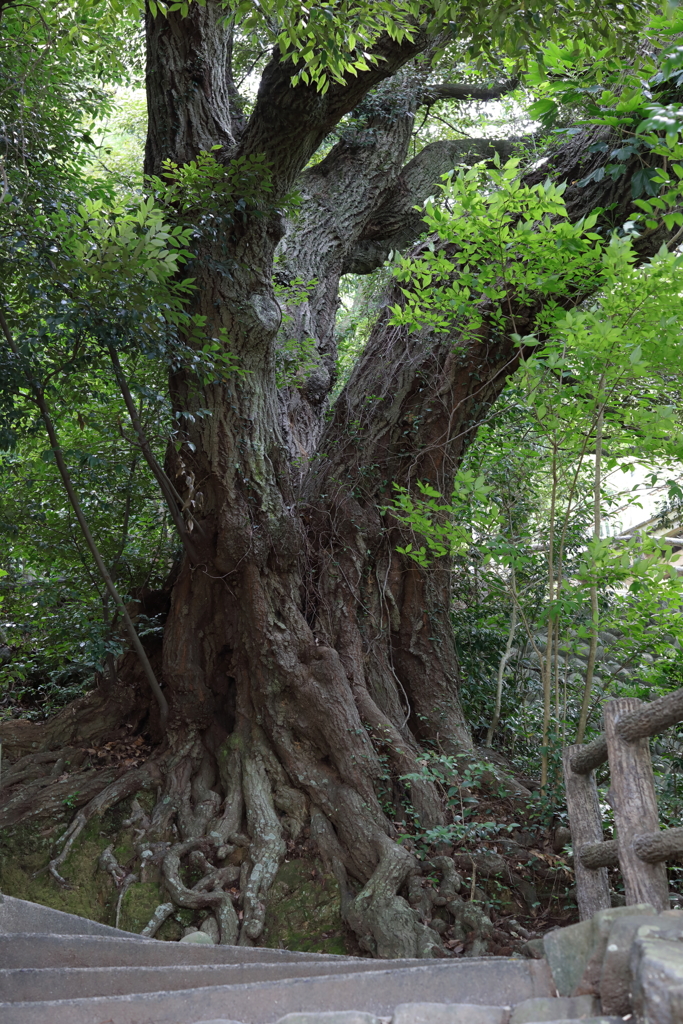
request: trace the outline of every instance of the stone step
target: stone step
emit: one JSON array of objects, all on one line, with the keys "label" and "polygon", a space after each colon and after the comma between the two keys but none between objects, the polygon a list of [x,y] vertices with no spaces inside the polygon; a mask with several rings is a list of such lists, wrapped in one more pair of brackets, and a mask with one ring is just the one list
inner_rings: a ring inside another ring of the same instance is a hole
[{"label": "stone step", "polygon": [[[349,958],[341,956],[256,947],[198,945],[137,938],[81,935],[35,934],[22,932],[13,934],[0,934],[0,964],[4,968],[107,967],[122,967],[131,966],[150,967],[179,965],[318,962],[328,963],[347,962]],[[354,958],[353,963],[366,962]]]},{"label": "stone step", "polygon": [[[338,958],[339,962],[300,961],[277,963],[210,964],[160,966],[15,968],[11,969],[0,969],[0,1002],[59,1000],[77,998],[179,990],[202,987],[210,987],[326,975],[387,970],[387,961]],[[424,966],[424,960],[391,961],[391,967]]]},{"label": "stone step", "polygon": [[105,925],[91,920],[31,902],[0,894],[0,933],[32,932],[38,933],[100,935],[115,937],[126,937],[141,940],[141,936]]},{"label": "stone step", "polygon": [[169,1024],[205,1020],[229,1019],[247,1024],[268,1024],[289,1013],[353,1010],[359,1008],[382,1017],[391,1017],[397,1004],[418,1001],[490,1005],[492,992],[500,1004],[510,1006],[529,998],[554,994],[552,979],[545,960],[498,959],[481,959],[432,962],[418,966],[265,982],[116,996],[39,1002],[5,1002],[0,1004],[1,1024]]},{"label": "stone step", "polygon": [[[400,1004],[395,1009],[391,1024],[508,1024],[510,1007],[463,1004],[440,1004],[431,1002],[429,1003],[412,1003]],[[318,1024],[313,1017],[307,1021],[298,1021],[284,1019],[289,1024]],[[323,1017],[321,1024],[344,1024],[344,1022],[325,1021]]]},{"label": "stone step", "polygon": [[[396,1007],[390,1024],[508,1024],[509,1008],[493,1006],[475,1006],[471,1004],[450,1004],[421,1003],[417,1004],[403,1004]],[[275,1024],[383,1024],[387,1020],[361,1011],[349,1011],[313,1014],[301,1013],[288,1014]],[[565,1018],[544,1022],[534,1022],[534,1024],[623,1024],[623,1018],[612,1016]],[[184,1022],[184,1024],[240,1024],[237,1022],[222,1018],[195,1022]]]},{"label": "stone step", "polygon": [[516,1005],[512,1013],[509,1024],[537,1024],[544,1021],[554,1021],[558,1019],[565,1019],[570,1020],[594,1017],[601,1009],[600,1002],[592,995],[585,994],[573,997],[537,997],[526,1000]]},{"label": "stone step", "polygon": [[[409,1003],[397,1005],[390,1024],[508,1024],[510,1007],[466,1004]],[[289,1014],[280,1019],[276,1024],[383,1024],[382,1019],[372,1014],[358,1011],[323,1013],[295,1013]],[[196,1022],[196,1024],[234,1024],[226,1020]]]}]

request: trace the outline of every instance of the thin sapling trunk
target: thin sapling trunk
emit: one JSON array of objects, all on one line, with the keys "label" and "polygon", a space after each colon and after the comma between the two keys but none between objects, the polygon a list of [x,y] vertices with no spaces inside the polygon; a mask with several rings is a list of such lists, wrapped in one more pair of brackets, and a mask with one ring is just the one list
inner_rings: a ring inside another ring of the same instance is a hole
[{"label": "thin sapling trunk", "polygon": [[[599,616],[597,585],[595,579],[590,589],[591,615],[590,642],[581,712],[576,738],[576,743],[582,743],[584,738],[589,710],[597,651]],[[596,428],[596,440],[594,486],[594,506],[593,539],[595,543],[599,542],[601,526],[601,476],[602,442],[604,422],[604,404],[599,410]],[[604,376],[600,383],[601,391],[604,384]]]},{"label": "thin sapling trunk", "polygon": [[[158,704],[160,713],[161,728],[165,731],[168,717],[168,704],[122,598],[119,594],[90,530],[79,501],[68,470],[49,409],[41,387],[37,383],[31,382],[30,387],[33,394],[33,399],[41,414],[63,484],[84,538],[108,592],[122,617],[131,642],[140,660],[146,678]],[[0,310],[0,325],[11,349],[15,356],[19,355],[4,314]]]}]

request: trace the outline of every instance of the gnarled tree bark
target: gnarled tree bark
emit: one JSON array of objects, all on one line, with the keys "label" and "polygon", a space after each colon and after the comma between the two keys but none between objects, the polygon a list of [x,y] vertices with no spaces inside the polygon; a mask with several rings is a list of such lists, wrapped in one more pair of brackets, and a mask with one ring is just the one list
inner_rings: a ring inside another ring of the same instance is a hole
[{"label": "gnarled tree bark", "polygon": [[[232,193],[210,229],[203,224],[190,272],[197,282],[192,310],[205,318],[208,336],[223,338],[243,371],[228,383],[200,386],[188,371],[177,371],[169,382],[175,411],[184,414],[180,450],[170,456],[168,471],[202,496],[193,513],[198,526],[172,589],[161,657],[161,675],[170,710],[168,735],[147,763],[142,781],[116,774],[102,794],[84,805],[64,840],[70,843],[90,817],[138,784],[161,783],[156,808],[141,829],[139,856],[162,865],[171,901],[184,906],[215,906],[222,940],[235,942],[238,923],[224,888],[235,874],[220,865],[237,845],[247,849],[240,880],[243,917],[237,942],[259,942],[268,890],[290,838],[308,822],[342,889],[344,914],[364,949],[376,955],[428,956],[441,942],[398,893],[420,865],[395,839],[396,829],[378,799],[378,785],[388,773],[397,812],[408,795],[402,777],[418,770],[421,745],[426,741],[467,760],[473,747],[458,697],[458,669],[450,622],[449,566],[441,563],[427,573],[396,552],[401,526],[383,509],[391,500],[393,482],[410,488],[423,479],[447,493],[464,451],[522,355],[510,337],[486,326],[475,340],[423,331],[410,334],[381,314],[364,353],[324,426],[336,359],[334,324],[341,275],[372,272],[394,250],[416,242],[423,228],[415,208],[454,163],[509,152],[510,141],[435,142],[407,161],[414,116],[421,104],[472,95],[472,86],[433,87],[410,61],[430,44],[420,35],[413,43],[381,40],[379,64],[321,95],[313,86],[290,86],[291,69],[274,55],[264,71],[255,107],[247,120],[230,72],[231,27],[219,18],[219,4],[210,0],[187,16],[147,17],[149,125],[146,171],[161,176],[166,158],[180,164],[213,147],[227,168],[238,158],[264,155],[271,189],[236,217]],[[616,202],[617,216],[629,206],[629,176],[566,191],[572,218]],[[587,155],[591,134],[560,146],[540,173],[574,183],[597,165],[599,154]],[[300,345],[310,339],[310,365],[302,379],[277,390],[277,354],[290,332]],[[439,795],[429,783],[413,783],[409,799],[425,827],[443,820]],[[306,166],[332,129],[354,108],[359,116],[320,163]],[[273,290],[273,275],[285,289],[298,279],[307,284],[307,300],[284,311]],[[202,881],[190,891],[179,876],[181,857],[203,870]],[[93,697],[92,737],[116,698]],[[294,187],[303,197],[297,218],[284,218],[279,209]],[[538,307],[523,308],[513,295],[518,333],[533,320]],[[10,785],[0,815],[18,814]],[[147,928],[150,934],[169,911],[165,903]],[[384,307],[401,299],[390,285]],[[48,728],[38,747],[55,743]],[[64,858],[51,862],[55,877]],[[149,729],[159,727],[150,708]]]}]

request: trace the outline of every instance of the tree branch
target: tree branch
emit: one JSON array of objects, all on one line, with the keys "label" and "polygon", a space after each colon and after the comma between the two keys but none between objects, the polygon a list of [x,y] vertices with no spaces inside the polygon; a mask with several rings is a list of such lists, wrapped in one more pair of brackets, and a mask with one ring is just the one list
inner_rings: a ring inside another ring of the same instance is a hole
[{"label": "tree branch", "polygon": [[190,559],[196,564],[198,560],[197,553],[189,535],[178,505],[182,505],[182,500],[153,453],[139,417],[124,373],[116,350],[113,346],[109,346],[109,352],[116,379],[128,411],[130,419],[137,436],[144,457],[160,488],[179,536]]},{"label": "tree branch", "polygon": [[421,105],[430,105],[440,100],[476,100],[485,101],[497,99],[515,90],[519,85],[519,79],[513,78],[491,86],[480,86],[472,84],[454,84],[448,83],[432,84],[427,86],[421,96]]},{"label": "tree branch", "polygon": [[[302,486],[312,563],[318,565],[309,598],[316,632],[339,650],[344,650],[344,632],[351,633],[351,620],[332,617],[327,610],[343,607],[349,579],[361,590],[376,571],[376,562],[386,550],[389,567],[385,569],[387,605],[395,610],[395,621],[374,627],[365,640],[369,649],[377,644],[377,629],[391,630],[392,669],[407,694],[419,729],[455,747],[462,746],[463,726],[449,716],[454,707],[451,695],[459,677],[450,615],[449,560],[438,560],[427,573],[396,548],[415,541],[390,514],[395,483],[412,491],[417,480],[428,482],[443,494],[451,493],[454,474],[488,409],[494,404],[523,355],[508,330],[498,329],[495,316],[482,324],[475,337],[463,337],[457,320],[446,333],[392,326],[388,309],[404,301],[398,282],[392,282],[380,303],[383,312],[336,406],[319,444],[320,457],[313,460]],[[600,164],[592,144],[610,138],[609,130],[598,128],[570,138],[522,180],[529,186],[548,176],[568,183],[564,196],[572,222],[599,207],[608,211],[615,224],[623,224],[632,209],[631,176],[639,166],[635,159],[617,183],[608,176],[581,189],[577,181]],[[522,300],[512,292],[507,312],[519,335],[532,331],[545,298],[541,295]],[[639,259],[651,257],[666,238],[653,236],[637,241]],[[585,282],[563,300],[569,309],[586,298]],[[357,613],[357,627],[361,635],[366,627]],[[356,536],[363,536],[363,554],[357,548]]]},{"label": "tree branch", "polygon": [[440,177],[459,163],[470,164],[492,157],[496,152],[504,160],[511,155],[516,139],[489,140],[481,139],[441,140],[430,144],[405,166],[396,180],[385,191],[374,210],[370,213],[363,231],[354,246],[347,252],[341,273],[368,274],[381,267],[392,250],[402,250],[414,243],[425,230],[421,209],[417,209],[435,190]]},{"label": "tree branch", "polygon": [[241,142],[238,155],[264,153],[277,184],[277,193],[283,193],[291,189],[299,173],[340,119],[360,104],[369,91],[396,75],[409,61],[435,43],[434,37],[419,32],[412,43],[406,40],[399,43],[386,36],[381,38],[373,52],[380,58],[369,70],[348,78],[344,85],[333,83],[325,95],[319,93],[315,84],[291,86],[290,82],[294,67],[289,61],[283,63],[276,55],[264,70],[255,106]]}]

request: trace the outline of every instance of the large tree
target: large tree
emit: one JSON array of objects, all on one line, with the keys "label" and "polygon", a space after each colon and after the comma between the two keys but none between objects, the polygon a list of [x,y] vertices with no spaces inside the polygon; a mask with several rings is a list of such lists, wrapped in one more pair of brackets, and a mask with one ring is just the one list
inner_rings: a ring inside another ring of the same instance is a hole
[{"label": "large tree", "polygon": [[[220,338],[240,371],[224,382],[202,383],[190,369],[175,368],[169,390],[181,427],[164,467],[180,498],[175,510],[184,543],[183,561],[169,586],[162,652],[150,651],[169,711],[167,719],[150,692],[135,654],[122,657],[116,674],[75,707],[47,724],[11,723],[1,729],[7,745],[23,758],[4,804],[5,822],[29,817],[40,789],[42,804],[61,798],[59,788],[20,786],[53,751],[114,734],[128,721],[145,722],[157,746],[143,767],[104,776],[84,771],[80,785],[81,808],[52,867],[55,878],[72,841],[89,818],[143,787],[159,786],[156,810],[143,822],[139,848],[162,861],[168,892],[177,905],[214,907],[224,942],[258,943],[269,889],[291,837],[308,825],[342,889],[344,916],[366,950],[381,956],[430,955],[439,937],[419,921],[399,892],[420,864],[395,841],[395,829],[378,799],[378,781],[388,773],[397,806],[406,795],[400,778],[417,771],[424,743],[467,760],[473,747],[458,696],[458,669],[450,620],[448,564],[441,562],[427,571],[399,552],[401,524],[386,511],[395,483],[410,490],[421,480],[447,493],[465,449],[520,358],[521,349],[489,306],[474,336],[454,320],[448,332],[395,326],[388,310],[402,300],[399,285],[390,283],[367,346],[328,416],[337,360],[335,324],[342,275],[373,273],[394,252],[417,243],[424,228],[419,208],[440,176],[455,165],[510,152],[511,140],[433,141],[409,160],[409,146],[417,112],[440,100],[492,99],[515,87],[505,73],[481,85],[437,75],[487,43],[490,69],[495,53],[538,46],[555,5],[461,4],[376,4],[376,13],[396,10],[411,32],[376,30],[370,62],[331,72],[334,32],[310,43],[323,54],[306,81],[283,43],[267,59],[249,116],[232,73],[238,21],[216,0],[145,13],[149,125],[145,173],[163,179],[170,161],[181,166],[210,151],[225,176],[212,179],[212,209],[200,211],[191,268],[195,283],[191,306],[209,338]],[[603,166],[612,128],[601,126],[570,134],[525,181],[548,175],[567,184],[565,198],[572,221],[601,206],[620,225],[631,210],[631,179],[640,158],[619,177],[591,173]],[[619,4],[568,4],[561,17],[575,18],[577,31],[624,34]],[[277,388],[277,352],[291,339],[307,354],[305,378]],[[241,925],[223,883],[234,876],[221,865],[235,845],[249,847],[243,877]],[[423,826],[443,820],[439,795],[431,783],[413,781],[409,797]],[[373,6],[332,4],[327,12],[347,47],[355,16],[369,18]],[[519,333],[534,323],[543,297],[506,295]],[[207,876],[203,887],[188,890],[178,866],[189,855]],[[295,10],[294,24],[316,17],[301,5],[272,5],[271,23]],[[351,111],[355,113],[321,161],[312,159]],[[647,257],[662,241],[653,230],[638,251]],[[587,290],[577,286],[564,303],[582,302]],[[432,66],[434,53],[452,55]]]}]

